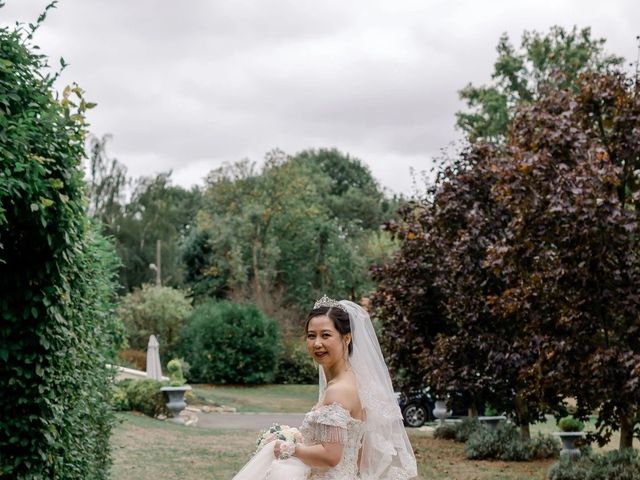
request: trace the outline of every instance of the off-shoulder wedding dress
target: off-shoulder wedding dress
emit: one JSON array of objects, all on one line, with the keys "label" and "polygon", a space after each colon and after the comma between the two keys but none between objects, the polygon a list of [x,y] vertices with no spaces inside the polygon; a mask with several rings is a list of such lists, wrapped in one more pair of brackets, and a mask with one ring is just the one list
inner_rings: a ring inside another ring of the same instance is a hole
[{"label": "off-shoulder wedding dress", "polygon": [[[323,443],[339,443],[344,446],[340,462],[334,467],[328,468],[309,467],[294,456],[284,460],[275,460],[274,455],[274,442],[266,444],[232,480],[407,480],[418,475],[414,453],[406,433],[391,381],[375,332],[368,315],[358,304],[342,299],[341,305],[349,315],[352,335],[353,352],[349,359],[349,363],[355,375],[359,397],[365,417],[363,421],[353,418],[341,404],[321,404],[307,413],[299,429],[305,446]],[[320,368],[320,400],[324,395],[326,380]]]},{"label": "off-shoulder wedding dress", "polygon": [[335,467],[327,468],[310,468],[295,457],[284,460],[275,460],[273,454],[273,443],[266,445],[256,455],[236,476],[234,480],[350,480],[358,478],[358,456],[364,433],[364,422],[351,417],[350,412],[336,402],[330,405],[320,405],[307,413],[299,429],[302,436],[302,444],[307,445],[314,445],[325,442],[332,443],[339,443],[343,445],[343,453],[340,461]]}]

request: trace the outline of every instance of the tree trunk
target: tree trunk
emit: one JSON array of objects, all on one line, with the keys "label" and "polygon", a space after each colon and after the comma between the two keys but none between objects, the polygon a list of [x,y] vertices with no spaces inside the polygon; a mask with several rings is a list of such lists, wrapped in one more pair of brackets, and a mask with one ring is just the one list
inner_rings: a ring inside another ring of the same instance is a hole
[{"label": "tree trunk", "polygon": [[262,291],[260,277],[260,269],[258,263],[258,250],[259,246],[257,242],[253,241],[252,252],[252,262],[254,281],[254,289],[256,297],[261,298]]},{"label": "tree trunk", "polygon": [[631,415],[624,415],[621,420],[620,439],[619,448],[620,450],[624,449],[628,449],[632,448],[633,435],[634,423],[633,419]]},{"label": "tree trunk", "polygon": [[527,441],[531,439],[529,421],[528,406],[526,402],[523,398],[521,394],[516,394],[515,401],[515,407],[516,413],[520,427],[520,431],[522,439]]},{"label": "tree trunk", "polygon": [[474,401],[473,403],[469,405],[468,410],[468,416],[472,418],[477,418],[478,416],[478,410],[476,405]]}]

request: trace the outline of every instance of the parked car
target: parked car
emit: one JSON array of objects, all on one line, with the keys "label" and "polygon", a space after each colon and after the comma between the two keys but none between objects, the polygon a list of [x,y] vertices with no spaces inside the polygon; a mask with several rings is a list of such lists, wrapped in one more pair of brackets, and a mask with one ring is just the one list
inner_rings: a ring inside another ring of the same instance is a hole
[{"label": "parked car", "polygon": [[433,410],[435,403],[429,392],[429,388],[426,387],[422,389],[409,392],[396,392],[400,409],[402,413],[405,425],[412,427],[421,427],[425,422],[434,420],[433,414]]},{"label": "parked car", "polygon": [[[430,392],[430,387],[425,387],[420,389],[407,392],[396,392],[399,406],[402,413],[405,425],[411,427],[419,427],[427,422],[436,420],[433,414],[435,406],[435,399]],[[469,412],[461,399],[458,399],[452,403],[452,418],[459,418],[466,417]]]}]

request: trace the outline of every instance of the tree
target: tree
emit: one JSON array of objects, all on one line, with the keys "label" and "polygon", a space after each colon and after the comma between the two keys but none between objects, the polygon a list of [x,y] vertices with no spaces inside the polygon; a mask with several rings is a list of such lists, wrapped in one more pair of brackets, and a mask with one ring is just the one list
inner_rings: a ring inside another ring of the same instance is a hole
[{"label": "tree", "polygon": [[[489,399],[508,398],[509,390],[515,393],[511,407],[523,425],[549,411],[559,414],[566,411],[565,398],[576,397],[579,417],[599,411],[597,439],[604,443],[614,429],[621,429],[621,448],[630,447],[639,409],[640,337],[637,329],[640,278],[638,193],[640,103],[637,84],[618,73],[604,74],[584,73],[576,80],[577,91],[543,88],[536,103],[521,106],[510,127],[508,144],[502,148],[477,142],[465,154],[442,171],[432,197],[403,211],[404,223],[388,225],[401,239],[401,249],[393,261],[375,272],[380,285],[373,301],[382,314],[384,337],[390,338],[391,360],[397,370],[415,366],[440,393],[453,389]],[[415,340],[423,342],[422,351],[413,344]]]},{"label": "tree", "polygon": [[492,187],[496,181],[496,174],[490,167],[490,159],[498,155],[497,148],[479,144],[471,147],[458,159],[440,171],[438,182],[423,201],[407,205],[401,212],[401,222],[388,224],[387,228],[401,241],[401,247],[392,262],[374,269],[374,279],[380,283],[372,298],[377,316],[381,321],[391,365],[409,387],[418,388],[425,382],[441,397],[462,398],[475,415],[479,405],[490,403],[493,407],[515,413],[516,420],[522,427],[524,436],[528,436],[528,425],[541,415],[535,403],[527,402],[521,393],[524,387],[518,380],[519,369],[527,358],[527,353],[517,341],[517,326],[496,316],[491,310],[486,297],[502,290],[502,281],[485,267],[486,249],[498,239],[509,217],[506,211],[492,199]]},{"label": "tree", "polygon": [[87,212],[91,216],[103,224],[107,234],[113,235],[117,230],[116,224],[122,217],[125,200],[125,188],[131,183],[126,174],[126,167],[114,158],[109,158],[106,153],[107,142],[111,139],[111,135],[104,135],[101,139],[90,135],[88,144],[90,171]]},{"label": "tree", "polygon": [[182,291],[173,288],[144,284],[141,289],[137,289],[123,297],[118,307],[118,316],[126,327],[129,343],[132,348],[145,351],[151,334],[158,338],[161,348],[160,352],[163,360],[167,361],[176,356],[177,352],[177,347],[180,341],[180,333],[187,318],[192,310],[191,302]]},{"label": "tree", "polygon": [[508,154],[493,165],[499,175],[494,192],[495,198],[509,210],[511,220],[504,236],[489,249],[486,265],[505,279],[506,288],[491,300],[495,312],[521,325],[537,354],[534,363],[520,374],[529,385],[529,393],[552,405],[557,402],[557,393],[577,398],[579,416],[598,409],[597,437],[602,443],[609,438],[612,430],[621,429],[620,448],[630,448],[639,409],[640,336],[638,329],[640,270],[639,217],[638,213],[640,160],[640,100],[638,84],[617,73],[602,75],[588,72],[578,79],[578,91],[545,89],[537,102],[520,110],[512,124]]},{"label": "tree", "polygon": [[182,257],[182,247],[195,221],[195,216],[200,206],[201,192],[196,186],[189,190],[171,184],[171,172],[159,174],[154,177],[141,177],[136,180],[135,187],[130,200],[124,207],[122,215],[116,224],[113,233],[123,265],[121,272],[121,283],[127,292],[153,280],[154,274],[149,265],[156,263],[156,251],[157,241],[161,241],[161,260],[162,284],[179,287],[184,286],[184,267]]},{"label": "tree", "polygon": [[[520,49],[516,50],[506,34],[502,34],[497,47],[498,55],[492,76],[493,82],[489,85],[477,87],[470,84],[459,92],[460,98],[466,102],[469,111],[457,113],[457,126],[466,133],[471,142],[481,139],[494,143],[504,143],[507,133],[507,127],[519,105],[532,103],[536,101],[542,88],[575,89],[576,81],[580,74],[589,71],[603,72],[622,63],[623,58],[603,53],[606,39],[593,39],[589,28],[578,30],[575,26],[569,31],[554,25],[546,36],[534,31],[530,32],[525,31],[522,37]],[[560,77],[555,72],[563,72]]]},{"label": "tree", "polygon": [[[218,169],[209,175],[202,208],[197,217],[197,227],[190,235],[185,253],[186,263],[196,268],[188,271],[187,277],[195,283],[189,284],[193,291],[222,296],[228,295],[249,299],[273,315],[266,299],[282,298],[284,303],[298,305],[302,310],[308,307],[310,299],[325,292],[353,298],[364,294],[370,285],[367,273],[368,256],[381,254],[369,242],[380,242],[372,226],[385,217],[383,196],[366,168],[358,161],[336,151],[303,152],[291,157],[279,151],[270,152],[260,172],[248,160]],[[357,217],[368,220],[360,222],[353,221]]]}]

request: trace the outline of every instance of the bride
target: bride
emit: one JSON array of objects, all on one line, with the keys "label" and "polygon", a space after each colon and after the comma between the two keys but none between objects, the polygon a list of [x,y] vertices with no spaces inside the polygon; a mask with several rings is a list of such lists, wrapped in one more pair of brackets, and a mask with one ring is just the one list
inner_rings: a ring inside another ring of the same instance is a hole
[{"label": "bride", "polygon": [[302,438],[294,443],[277,441],[266,444],[232,480],[356,480],[404,480],[417,476],[415,456],[403,425],[402,418],[376,335],[368,314],[359,305],[346,300],[336,301],[324,296],[314,305],[306,320],[306,342],[308,351],[320,367],[320,391],[318,403],[305,417],[300,429]]}]

